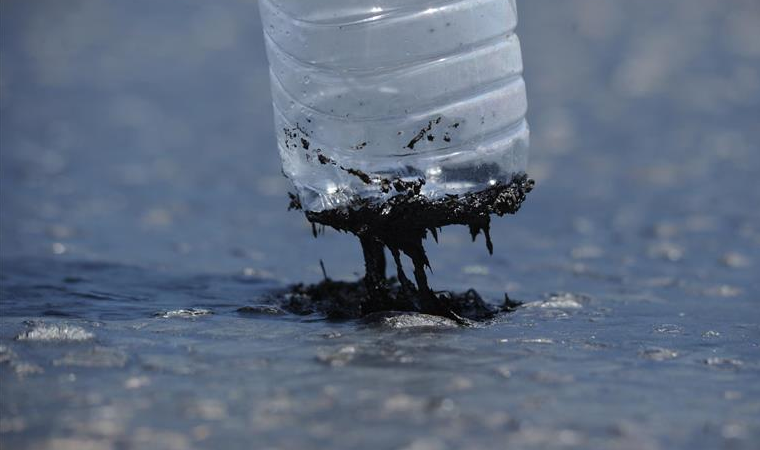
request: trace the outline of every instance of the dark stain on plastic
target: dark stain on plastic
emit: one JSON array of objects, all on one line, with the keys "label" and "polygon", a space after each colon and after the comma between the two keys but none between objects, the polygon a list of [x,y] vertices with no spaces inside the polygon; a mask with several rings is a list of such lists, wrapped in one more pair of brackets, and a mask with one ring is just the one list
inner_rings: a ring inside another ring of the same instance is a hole
[{"label": "dark stain on plastic", "polygon": [[330,163],[334,165],[335,164],[336,164],[332,159],[320,153],[319,153],[317,157],[319,162],[324,165]]},{"label": "dark stain on plastic", "polygon": [[372,180],[369,175],[368,175],[364,172],[360,170],[351,168],[345,168],[341,166],[341,169],[357,177],[363,182],[366,184],[371,184]]},{"label": "dark stain on plastic", "polygon": [[427,136],[428,141],[432,141],[434,138],[433,134],[429,134],[435,124],[440,124],[442,117],[439,116],[437,119],[429,121],[428,125],[422,128],[409,142],[405,147],[413,150],[415,145],[421,140]]}]

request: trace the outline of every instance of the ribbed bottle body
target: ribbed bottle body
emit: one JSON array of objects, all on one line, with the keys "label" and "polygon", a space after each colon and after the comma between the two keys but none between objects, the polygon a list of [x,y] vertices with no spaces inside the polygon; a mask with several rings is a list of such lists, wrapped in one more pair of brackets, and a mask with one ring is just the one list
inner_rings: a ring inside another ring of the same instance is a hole
[{"label": "ribbed bottle body", "polygon": [[357,197],[381,200],[395,194],[393,180],[425,180],[421,193],[432,198],[481,190],[500,182],[508,182],[514,173],[526,171],[528,151],[528,128],[525,118],[527,105],[519,40],[514,32],[517,18],[514,0],[461,0],[457,1],[407,0],[259,0],[270,67],[276,130],[284,174],[294,183],[305,210],[319,211],[345,205]]}]

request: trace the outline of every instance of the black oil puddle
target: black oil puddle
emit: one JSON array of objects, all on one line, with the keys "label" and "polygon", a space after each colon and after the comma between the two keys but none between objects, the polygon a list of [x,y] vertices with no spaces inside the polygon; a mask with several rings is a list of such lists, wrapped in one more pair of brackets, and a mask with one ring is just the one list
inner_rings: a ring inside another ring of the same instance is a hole
[{"label": "black oil puddle", "polygon": [[[490,319],[500,313],[513,311],[522,303],[512,300],[506,293],[503,304],[497,306],[486,302],[475,290],[471,289],[463,293],[453,293],[446,291],[430,292],[433,301],[437,301],[437,309],[432,312],[424,307],[427,299],[421,298],[419,290],[404,286],[395,278],[385,279],[379,287],[364,279],[353,282],[335,281],[328,278],[319,283],[308,285],[298,284],[273,297],[271,301],[284,311],[295,315],[306,315],[319,314],[330,320],[341,320],[364,319],[371,322],[373,317],[383,317],[383,313],[419,313],[443,316],[453,320],[462,326]],[[246,307],[238,309],[239,313],[266,313],[272,309],[261,311],[261,307]],[[370,289],[382,289],[382,297],[373,297]],[[436,311],[445,311],[445,314],[437,314]]]}]

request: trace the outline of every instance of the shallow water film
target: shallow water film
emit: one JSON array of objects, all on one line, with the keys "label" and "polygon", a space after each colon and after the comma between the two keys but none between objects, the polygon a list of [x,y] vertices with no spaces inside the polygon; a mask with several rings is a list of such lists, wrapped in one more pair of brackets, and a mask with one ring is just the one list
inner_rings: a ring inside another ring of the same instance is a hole
[{"label": "shallow water film", "polygon": [[760,9],[756,2],[740,0],[518,2],[532,132],[530,175],[537,185],[517,215],[492,221],[493,257],[461,227],[444,228],[437,244],[428,241],[432,287],[460,292],[474,287],[492,304],[502,303],[506,292],[524,306],[472,327],[426,315],[377,315],[361,320],[332,321],[319,314],[295,314],[283,308],[289,284],[323,280],[321,260],[330,279],[354,281],[364,273],[357,239],[328,230],[316,240],[302,214],[286,210],[288,184],[280,174],[272,123],[267,66],[256,1],[0,1],[0,449],[283,449],[364,448],[420,450],[517,448],[756,449],[760,440],[760,148]]}]

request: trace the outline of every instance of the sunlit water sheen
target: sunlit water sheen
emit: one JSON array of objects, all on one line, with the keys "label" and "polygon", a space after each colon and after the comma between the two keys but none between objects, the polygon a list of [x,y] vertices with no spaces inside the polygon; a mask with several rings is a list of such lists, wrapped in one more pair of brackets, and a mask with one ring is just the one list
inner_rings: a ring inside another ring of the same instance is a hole
[{"label": "sunlit water sheen", "polygon": [[400,316],[381,321],[329,322],[318,316],[295,316],[278,309],[277,292],[292,282],[321,280],[320,258],[330,277],[350,281],[363,271],[357,240],[329,230],[315,241],[300,214],[285,211],[287,185],[279,172],[263,46],[255,2],[73,2],[0,1],[0,441],[0,447],[13,449],[276,448],[492,449],[503,448],[754,449],[760,440],[760,212],[760,151],[760,64],[756,46],[760,17],[751,1],[520,3],[522,40],[533,137],[530,173],[538,182],[519,214],[493,223],[494,256],[489,257],[481,239],[473,245],[465,228],[443,229],[439,246],[429,242],[433,287],[462,291],[473,286],[490,301],[501,302],[505,291],[526,306],[471,329],[428,317]]}]

